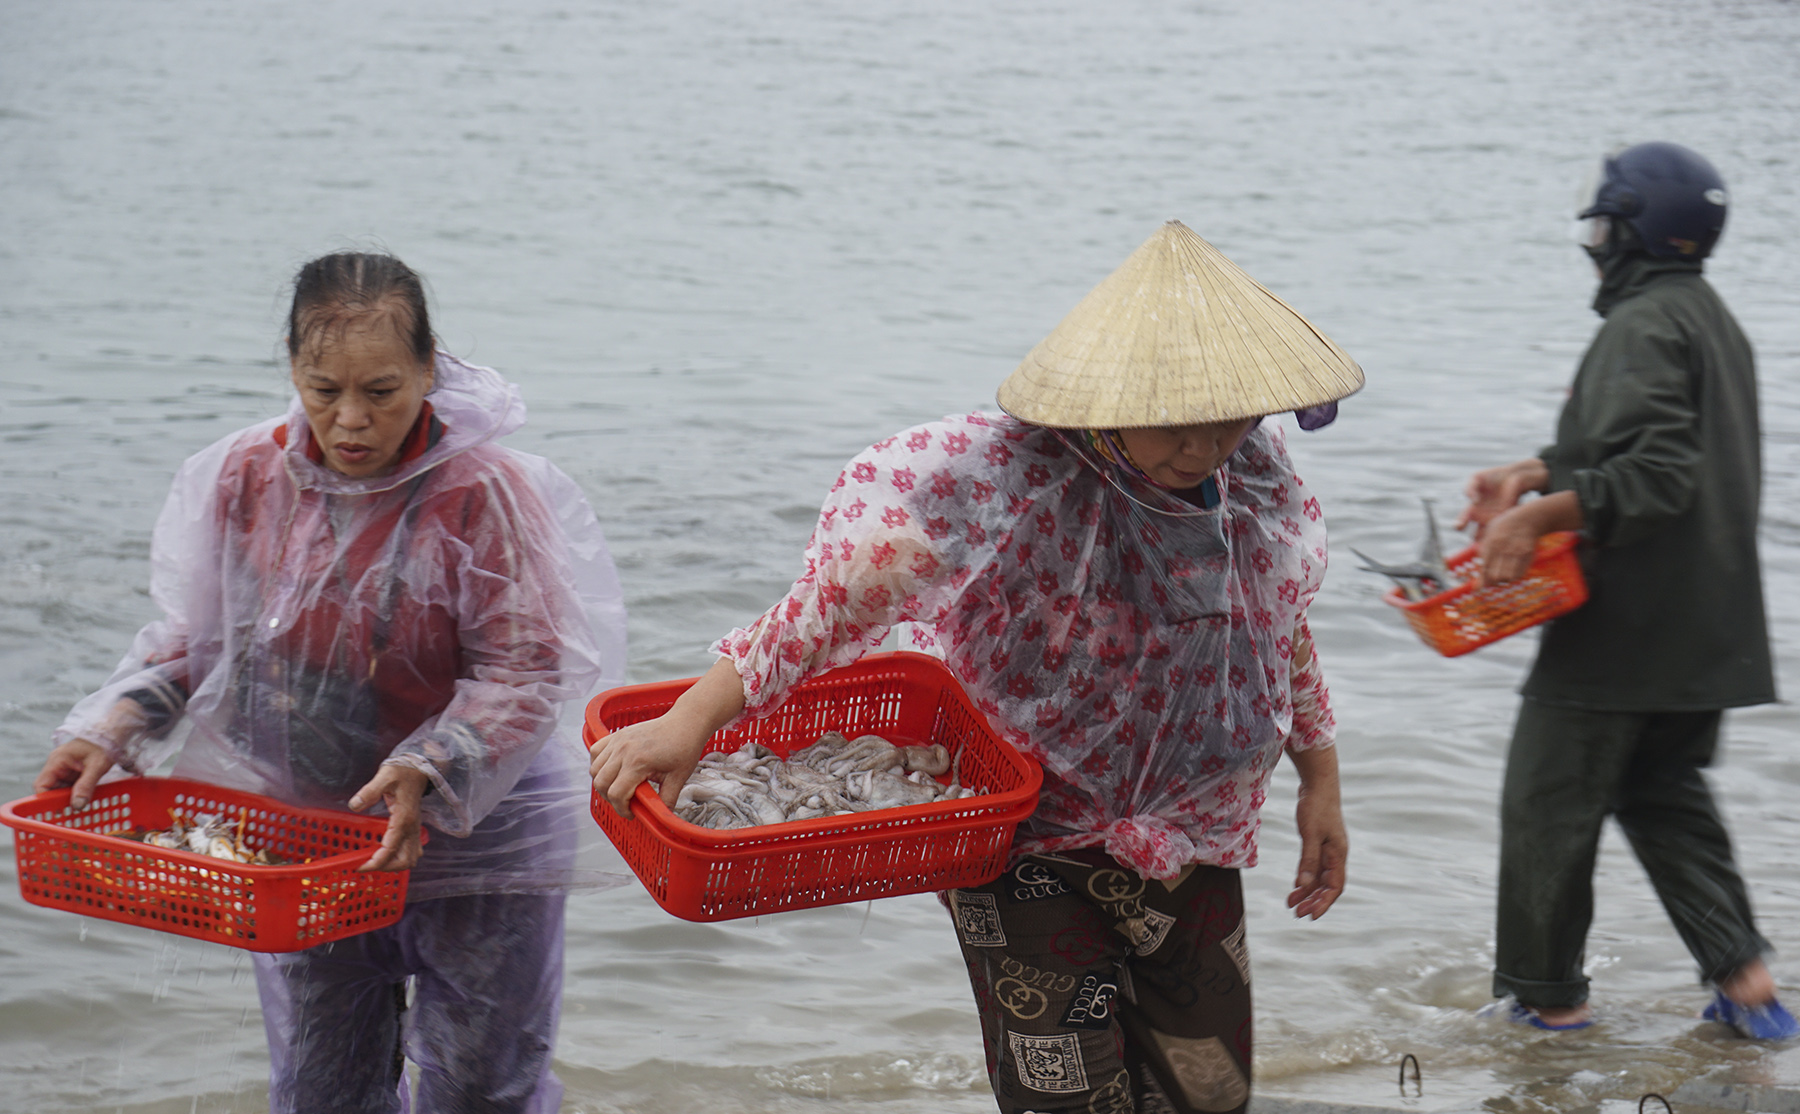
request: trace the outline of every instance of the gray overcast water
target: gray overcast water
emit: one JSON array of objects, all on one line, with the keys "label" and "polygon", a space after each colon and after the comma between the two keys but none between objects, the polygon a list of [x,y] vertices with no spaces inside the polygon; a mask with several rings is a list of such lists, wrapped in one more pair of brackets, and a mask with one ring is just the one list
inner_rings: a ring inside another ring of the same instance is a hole
[{"label": "gray overcast water", "polygon": [[[614,545],[630,604],[634,680],[695,674],[711,638],[757,613],[787,586],[823,491],[849,454],[898,428],[977,405],[1077,299],[1167,218],[1182,219],[1318,324],[1364,365],[1370,384],[1327,432],[1290,436],[1302,471],[1324,500],[1337,560],[1312,618],[1340,719],[1353,889],[1325,921],[1296,925],[1280,905],[1294,868],[1289,771],[1265,810],[1264,867],[1248,873],[1262,1094],[1388,1099],[1401,1053],[1419,1055],[1431,1104],[1496,1098],[1495,1111],[1572,1111],[1765,1057],[1695,1020],[1706,993],[1616,832],[1606,841],[1589,963],[1605,1025],[1576,1039],[1543,1040],[1472,1017],[1487,996],[1497,777],[1531,635],[1455,661],[1422,648],[1347,553],[1403,556],[1416,544],[1419,495],[1452,515],[1466,474],[1540,446],[1591,332],[1592,272],[1566,233],[1576,189],[1596,155],[1616,143],[1664,137],[1701,149],[1727,176],[1735,206],[1711,275],[1757,345],[1765,394],[1765,573],[1785,690],[1800,656],[1800,329],[1793,257],[1800,244],[1800,6],[1790,0],[1264,0],[1260,2],[545,2],[0,0],[0,797],[23,796],[66,706],[104,677],[146,617],[147,535],[173,469],[189,452],[286,405],[278,347],[286,277],[307,257],[346,246],[385,245],[428,276],[447,345],[520,381],[533,418],[512,443],[551,456],[584,485]],[[570,1111],[765,1114],[841,1109],[927,1114],[991,1112],[976,1024],[948,920],[929,895],[703,927],[671,920],[633,884],[571,903],[566,1011],[558,1053]],[[250,1112],[263,1104],[265,1057],[249,966],[241,952],[24,905],[8,853],[0,875],[0,1108],[19,1111]],[[1800,715],[1779,705],[1734,713],[1717,778],[1780,975],[1800,988]]]}]

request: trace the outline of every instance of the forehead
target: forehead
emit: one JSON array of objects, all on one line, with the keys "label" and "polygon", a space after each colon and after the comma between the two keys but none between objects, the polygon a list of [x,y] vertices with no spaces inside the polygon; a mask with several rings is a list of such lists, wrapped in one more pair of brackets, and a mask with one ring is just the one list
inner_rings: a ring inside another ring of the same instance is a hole
[{"label": "forehead", "polygon": [[311,378],[358,381],[368,381],[387,376],[401,377],[422,374],[426,369],[415,357],[410,347],[386,319],[374,318],[349,323],[342,329],[314,339],[293,360],[295,372]]},{"label": "forehead", "polygon": [[1164,426],[1146,427],[1136,430],[1125,431],[1161,437],[1177,438],[1195,433],[1223,432],[1254,423],[1257,419],[1252,418],[1242,418],[1206,423],[1198,423],[1176,426]]}]

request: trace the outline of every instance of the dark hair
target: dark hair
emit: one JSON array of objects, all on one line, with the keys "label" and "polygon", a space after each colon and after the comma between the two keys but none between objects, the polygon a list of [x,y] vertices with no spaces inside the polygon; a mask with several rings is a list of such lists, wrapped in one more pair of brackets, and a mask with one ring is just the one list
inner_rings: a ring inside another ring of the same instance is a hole
[{"label": "dark hair", "polygon": [[338,336],[352,324],[373,317],[386,317],[421,364],[430,365],[435,347],[422,283],[417,273],[392,255],[371,253],[335,253],[304,264],[296,276],[289,318],[287,343],[290,357],[298,357],[303,349],[315,352],[321,344]]}]

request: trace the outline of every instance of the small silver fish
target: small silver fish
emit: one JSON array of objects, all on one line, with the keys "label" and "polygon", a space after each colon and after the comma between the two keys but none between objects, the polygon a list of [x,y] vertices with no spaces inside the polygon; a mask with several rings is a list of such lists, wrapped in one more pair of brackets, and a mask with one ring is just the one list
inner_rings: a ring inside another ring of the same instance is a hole
[{"label": "small silver fish", "polygon": [[1445,560],[1432,500],[1423,498],[1426,531],[1417,561],[1406,564],[1386,564],[1378,562],[1352,547],[1351,551],[1364,562],[1360,570],[1388,576],[1408,600],[1418,602],[1456,586],[1458,582]]}]

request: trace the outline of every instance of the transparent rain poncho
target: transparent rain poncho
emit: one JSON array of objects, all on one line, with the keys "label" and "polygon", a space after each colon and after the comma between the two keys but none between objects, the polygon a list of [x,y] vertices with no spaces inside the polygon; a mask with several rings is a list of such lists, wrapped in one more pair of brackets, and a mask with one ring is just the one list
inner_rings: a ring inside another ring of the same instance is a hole
[{"label": "transparent rain poncho", "polygon": [[[385,763],[404,764],[430,775],[422,812],[432,835],[408,891],[413,900],[462,893],[539,889],[569,884],[583,812],[586,759],[576,740],[556,730],[562,705],[622,679],[625,617],[618,581],[600,529],[577,485],[549,462],[493,443],[523,425],[525,410],[518,390],[499,375],[439,352],[429,403],[441,431],[435,442],[388,475],[358,480],[330,470],[309,456],[310,432],[297,398],[287,414],[231,435],[190,458],[178,473],[153,535],[151,593],[164,615],[144,628],[108,684],[77,704],[54,738],[83,737],[108,749],[123,771],[148,771],[179,749],[173,774],[309,805],[340,808]],[[124,698],[141,708],[129,728],[107,733],[108,712]]]},{"label": "transparent rain poncho", "polygon": [[748,717],[767,715],[804,678],[854,660],[877,645],[892,625],[909,623],[912,645],[942,655],[998,730],[1046,769],[1041,805],[1019,832],[1015,854],[1096,845],[1147,876],[1170,879],[1187,863],[1252,866],[1266,781],[1281,752],[1330,745],[1335,729],[1304,614],[1326,570],[1326,537],[1320,509],[1291,468],[1281,431],[1270,422],[1257,427],[1216,475],[1223,502],[1203,512],[1098,460],[1080,436],[980,413],[929,423],[881,441],[854,459],[837,480],[806,549],[804,573],[785,597],[748,628],[729,633],[713,649],[733,660],[745,684]]}]

